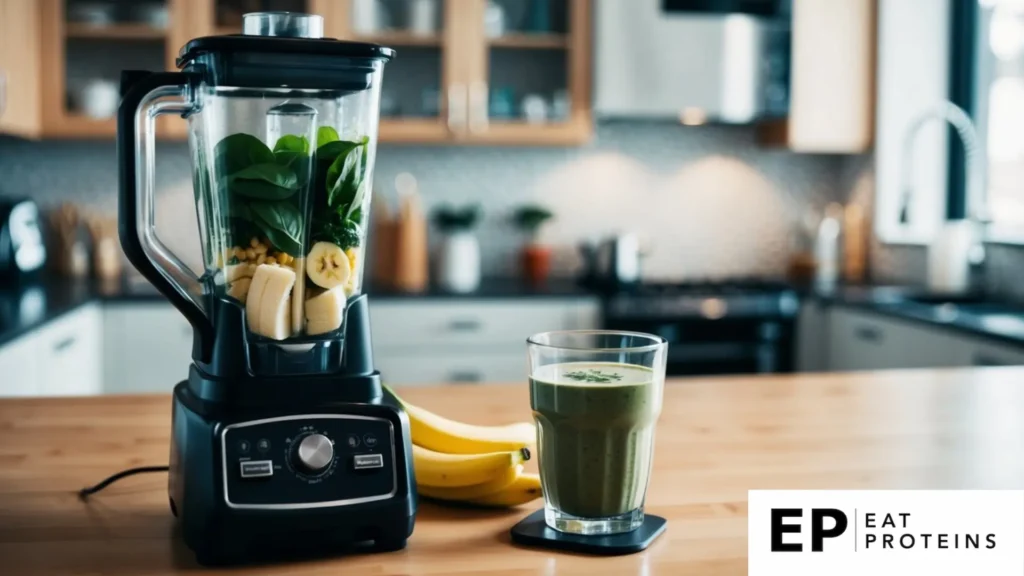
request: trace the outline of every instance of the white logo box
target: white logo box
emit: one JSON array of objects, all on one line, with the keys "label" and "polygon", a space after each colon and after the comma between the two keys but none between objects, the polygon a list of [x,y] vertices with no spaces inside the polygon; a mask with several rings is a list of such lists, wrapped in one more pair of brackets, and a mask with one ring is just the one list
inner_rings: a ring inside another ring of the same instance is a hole
[{"label": "white logo box", "polygon": [[[1024,491],[968,490],[960,491],[866,490],[832,491],[795,490],[753,490],[749,492],[748,517],[748,575],[753,576],[797,576],[846,575],[869,576],[906,575],[949,576],[975,575],[982,576],[1024,575]],[[772,509],[799,509],[803,516],[780,519],[781,523],[801,531],[781,533],[781,545],[802,545],[802,551],[772,551]],[[821,510],[821,551],[812,551],[813,509]],[[824,510],[837,510],[848,519],[847,528],[840,535],[824,536],[836,530],[835,514]]]}]

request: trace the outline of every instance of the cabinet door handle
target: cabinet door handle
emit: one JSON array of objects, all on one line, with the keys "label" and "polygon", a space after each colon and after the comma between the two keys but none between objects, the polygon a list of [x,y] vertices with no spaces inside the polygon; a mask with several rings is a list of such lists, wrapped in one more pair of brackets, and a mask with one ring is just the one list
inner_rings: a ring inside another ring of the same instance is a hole
[{"label": "cabinet door handle", "polygon": [[855,335],[857,339],[868,342],[880,342],[884,339],[882,333],[877,328],[865,326],[860,326],[855,329]]},{"label": "cabinet door handle", "polygon": [[458,370],[450,373],[448,379],[451,383],[476,383],[482,380],[481,374],[477,371],[471,370],[464,370],[460,371]]},{"label": "cabinet door handle", "polygon": [[471,84],[468,95],[469,105],[469,131],[472,133],[479,133],[487,130],[489,124],[488,103],[488,82],[478,81]]},{"label": "cabinet door handle", "polygon": [[457,332],[473,332],[477,331],[482,327],[482,323],[475,319],[457,319],[451,321],[448,326],[450,331]]},{"label": "cabinet door handle", "polygon": [[55,353],[59,353],[71,347],[75,344],[77,339],[73,336],[69,336],[59,341],[53,346],[53,350]]},{"label": "cabinet door handle", "polygon": [[467,103],[464,84],[459,83],[455,83],[448,86],[447,93],[447,123],[449,130],[454,133],[458,133],[463,131],[467,123]]}]

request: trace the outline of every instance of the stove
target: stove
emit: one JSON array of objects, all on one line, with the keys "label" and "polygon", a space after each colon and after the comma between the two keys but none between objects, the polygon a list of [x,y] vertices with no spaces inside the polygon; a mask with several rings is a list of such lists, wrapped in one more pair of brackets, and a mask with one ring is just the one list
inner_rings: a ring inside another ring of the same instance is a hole
[{"label": "stove", "polygon": [[758,279],[731,279],[723,281],[705,281],[671,284],[643,284],[606,294],[602,301],[604,327],[608,329],[629,330],[657,334],[670,341],[667,374],[674,375],[731,374],[788,372],[793,370],[795,325],[800,303],[797,292],[785,283]]}]

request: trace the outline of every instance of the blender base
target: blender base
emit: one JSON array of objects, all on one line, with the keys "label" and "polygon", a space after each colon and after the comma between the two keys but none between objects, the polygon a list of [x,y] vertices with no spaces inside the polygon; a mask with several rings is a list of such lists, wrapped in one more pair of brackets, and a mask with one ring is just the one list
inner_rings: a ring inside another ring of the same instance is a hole
[{"label": "blender base", "polygon": [[[193,551],[198,562],[210,566],[269,562],[360,552],[392,551],[404,548],[414,526],[416,500],[408,419],[395,398],[387,393],[370,403],[343,402],[239,408],[202,400],[192,393],[193,382],[178,383],[173,394],[173,427],[169,482],[170,508],[179,521],[184,543]],[[312,470],[299,459],[298,444],[310,435],[324,435],[333,446],[333,456],[323,469]],[[337,385],[343,388],[346,378],[339,377]]]}]

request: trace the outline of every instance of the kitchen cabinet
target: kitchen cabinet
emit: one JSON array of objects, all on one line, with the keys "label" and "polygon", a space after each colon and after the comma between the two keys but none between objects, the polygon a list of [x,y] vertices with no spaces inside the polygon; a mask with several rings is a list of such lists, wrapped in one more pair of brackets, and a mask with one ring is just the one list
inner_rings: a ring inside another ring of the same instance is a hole
[{"label": "kitchen cabinet", "polygon": [[103,347],[102,334],[102,311],[98,305],[89,305],[56,319],[38,331],[24,336],[0,348],[0,396],[83,396],[100,394],[102,390],[103,372],[101,361]]},{"label": "kitchen cabinet", "polygon": [[787,119],[765,122],[759,126],[760,138],[764,144],[784,146],[797,152],[820,153],[862,153],[872,146],[874,119],[874,103],[876,0],[793,0],[792,5],[790,76],[790,109]]},{"label": "kitchen cabinet", "polygon": [[40,394],[39,376],[40,366],[37,360],[37,341],[32,335],[26,335],[14,341],[4,344],[0,349],[0,397],[23,397],[36,396]]},{"label": "kitchen cabinet", "polygon": [[520,382],[526,377],[526,360],[525,341],[530,335],[548,330],[593,329],[599,326],[599,307],[596,300],[531,300],[517,301],[414,300],[400,301],[375,301],[371,311],[371,327],[373,332],[375,361],[386,382],[397,385],[411,385],[444,382]]},{"label": "kitchen cabinet", "polygon": [[103,357],[105,393],[133,393],[156,392],[169,393],[175,384],[187,378],[192,358],[193,330],[178,310],[166,302],[141,303],[125,302],[113,302],[106,305],[103,331],[105,343]]},{"label": "kitchen cabinet", "polygon": [[36,5],[36,0],[0,0],[0,132],[25,137],[37,137],[42,134],[44,117],[42,105],[41,60],[40,12]]},{"label": "kitchen cabinet", "polygon": [[836,371],[965,366],[971,365],[971,350],[965,338],[951,330],[888,317],[869,312],[834,307],[829,314],[828,361],[830,370]]},{"label": "kitchen cabinet", "polygon": [[[131,19],[137,13],[131,2],[117,3],[114,23],[99,25],[75,22],[76,7],[86,7],[86,0],[0,0],[0,132],[40,138],[113,138],[117,132],[115,117],[92,118],[82,112],[83,91],[97,80],[117,84],[121,69],[172,70],[179,48],[191,38],[207,35],[240,33],[242,13],[258,10],[304,11],[324,15],[326,36],[385,44],[396,48],[401,56],[389,64],[381,100],[380,140],[386,142],[534,145],[582,144],[592,136],[590,0],[552,0],[542,14],[519,0],[439,0],[417,4],[436,7],[437,23],[410,29],[405,20],[413,1],[309,0],[162,0],[167,12],[167,26]],[[179,118],[162,117],[158,126],[158,138],[185,139],[186,123]],[[374,29],[367,29],[358,9],[369,4],[381,11]],[[539,109],[543,116],[527,121],[522,111],[528,95],[531,109]],[[505,21],[500,30],[494,28],[496,19]]]},{"label": "kitchen cabinet", "polygon": [[[488,2],[484,0],[435,0],[438,13],[436,32],[411,30],[406,15],[413,2],[377,2],[386,15],[367,18],[362,12],[368,3],[357,0],[341,0],[326,22],[329,36],[385,44],[398,49],[398,58],[388,65],[382,94],[381,141],[529,145],[564,145],[584,143],[592,137],[591,91],[591,0],[556,0],[536,6],[548,5],[550,10],[537,14],[530,3],[513,0]],[[527,121],[521,112],[526,95],[540,97],[529,99],[547,109],[547,120]]]},{"label": "kitchen cabinet", "polygon": [[829,309],[827,304],[811,299],[807,299],[802,304],[797,318],[796,335],[796,354],[795,365],[798,372],[820,372],[829,370],[828,361],[828,323]]}]

